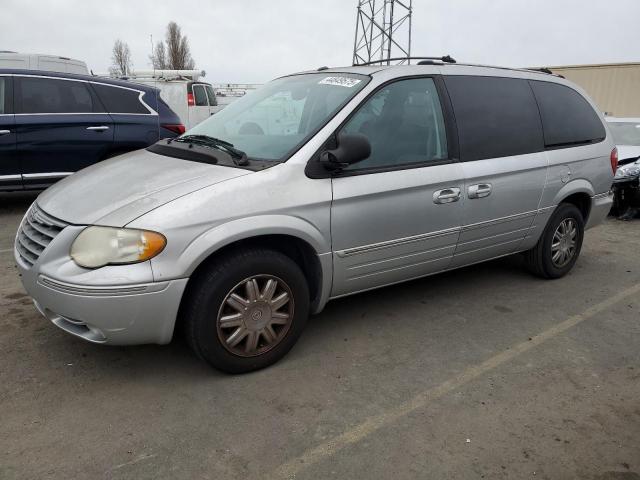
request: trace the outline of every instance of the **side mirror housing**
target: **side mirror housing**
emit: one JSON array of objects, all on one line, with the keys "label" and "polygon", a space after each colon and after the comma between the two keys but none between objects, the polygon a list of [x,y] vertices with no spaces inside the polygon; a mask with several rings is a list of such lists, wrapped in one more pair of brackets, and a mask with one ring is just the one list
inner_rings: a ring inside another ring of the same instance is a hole
[{"label": "side mirror housing", "polygon": [[350,165],[364,160],[370,156],[371,152],[371,145],[367,137],[361,134],[347,134],[343,133],[338,135],[337,142],[337,148],[324,151],[320,156],[320,162],[324,168],[330,171],[335,171],[343,169]]}]

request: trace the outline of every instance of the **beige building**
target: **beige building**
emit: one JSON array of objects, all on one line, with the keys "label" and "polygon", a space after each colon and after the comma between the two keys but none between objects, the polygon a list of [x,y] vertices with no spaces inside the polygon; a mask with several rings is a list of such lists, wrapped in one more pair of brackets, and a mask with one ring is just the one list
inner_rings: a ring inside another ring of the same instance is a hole
[{"label": "beige building", "polygon": [[618,64],[583,65],[569,66],[553,66],[548,68],[557,74],[562,75],[580,86],[592,97],[602,111],[609,115],[620,117],[640,117],[640,63],[622,63]]}]

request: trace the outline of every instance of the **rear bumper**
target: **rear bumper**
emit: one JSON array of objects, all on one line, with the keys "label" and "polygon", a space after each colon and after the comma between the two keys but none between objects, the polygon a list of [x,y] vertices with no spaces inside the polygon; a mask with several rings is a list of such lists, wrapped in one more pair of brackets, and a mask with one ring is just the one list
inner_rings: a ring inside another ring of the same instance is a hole
[{"label": "rear bumper", "polygon": [[591,228],[603,222],[607,217],[612,207],[614,197],[613,190],[591,197],[591,206],[588,220],[585,226],[585,230]]}]

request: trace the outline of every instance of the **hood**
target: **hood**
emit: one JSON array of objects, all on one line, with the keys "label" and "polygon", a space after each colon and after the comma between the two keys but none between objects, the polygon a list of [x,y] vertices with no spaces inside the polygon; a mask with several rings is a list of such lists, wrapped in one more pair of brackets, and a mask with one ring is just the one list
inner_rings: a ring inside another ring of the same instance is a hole
[{"label": "hood", "polygon": [[179,197],[214,184],[252,173],[242,169],[194,162],[156,154],[142,149],[91,166],[57,183],[42,193],[37,200],[37,204],[44,212],[63,221],[74,224],[95,224],[109,226],[123,226],[140,216]]},{"label": "hood", "polygon": [[624,145],[618,145],[617,147],[619,160],[623,160],[640,157],[640,146]]}]

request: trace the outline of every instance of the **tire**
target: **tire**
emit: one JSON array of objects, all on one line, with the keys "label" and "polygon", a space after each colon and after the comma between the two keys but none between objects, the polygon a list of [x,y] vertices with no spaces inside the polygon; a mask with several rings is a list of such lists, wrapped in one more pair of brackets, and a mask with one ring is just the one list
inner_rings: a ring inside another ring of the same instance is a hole
[{"label": "tire", "polygon": [[306,324],[309,312],[309,291],[305,276],[298,265],[282,253],[266,249],[255,248],[232,251],[200,272],[192,280],[183,310],[183,317],[186,340],[197,355],[215,368],[228,373],[244,373],[264,368],[284,357],[297,341]]},{"label": "tire", "polygon": [[[556,210],[551,217],[541,237],[535,247],[525,253],[525,260],[530,271],[537,276],[548,279],[560,278],[567,274],[574,266],[579,256],[584,236],[584,219],[579,209],[574,204],[562,203]],[[554,244],[559,243],[558,239],[563,236],[561,226],[565,225],[565,231],[571,231],[571,226],[575,227],[574,248],[570,254],[570,241],[561,245],[560,250],[568,249],[569,259],[562,254],[559,259],[554,258]]]}]

